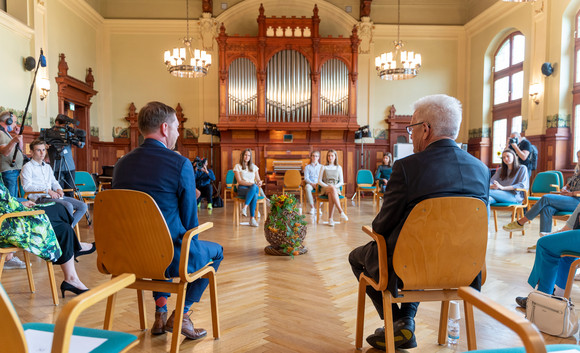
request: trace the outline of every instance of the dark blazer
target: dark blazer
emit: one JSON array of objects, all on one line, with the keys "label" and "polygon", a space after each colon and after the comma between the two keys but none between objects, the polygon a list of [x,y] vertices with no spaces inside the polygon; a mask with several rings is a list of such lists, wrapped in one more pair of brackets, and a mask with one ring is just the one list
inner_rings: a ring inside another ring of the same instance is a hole
[{"label": "dark blazer", "polygon": [[[113,189],[130,189],[144,192],[153,197],[162,212],[172,237],[174,245],[174,258],[167,270],[167,275],[173,277],[179,275],[178,270],[182,238],[187,230],[198,226],[195,178],[191,162],[186,158],[167,148],[159,141],[152,139],[146,139],[143,144],[120,159],[115,165],[112,185]],[[192,241],[190,254],[194,256],[189,261],[188,272],[195,272],[212,260],[204,255],[203,244],[198,241],[196,234]]]},{"label": "dark blazer", "polygon": [[489,170],[482,162],[456,146],[458,145],[452,140],[446,138],[432,143],[424,151],[396,161],[393,166],[393,171],[385,192],[383,205],[379,213],[372,223],[373,230],[385,237],[387,244],[387,253],[389,260],[389,289],[392,293],[396,293],[398,279],[396,277],[392,269],[392,257],[399,234],[406,219],[413,208],[421,201],[429,198],[459,196],[479,198],[487,205],[489,197],[489,186],[490,174]]}]

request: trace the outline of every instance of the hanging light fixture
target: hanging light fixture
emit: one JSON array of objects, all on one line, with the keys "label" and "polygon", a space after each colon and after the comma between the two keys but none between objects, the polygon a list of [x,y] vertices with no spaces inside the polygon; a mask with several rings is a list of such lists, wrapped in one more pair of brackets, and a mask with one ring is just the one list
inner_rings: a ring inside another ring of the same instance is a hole
[{"label": "hanging light fixture", "polygon": [[187,29],[186,36],[182,40],[184,47],[179,48],[175,48],[171,51],[165,51],[164,56],[164,62],[166,65],[169,72],[174,76],[184,78],[194,78],[206,76],[211,63],[211,55],[198,49],[192,49],[191,45],[192,39],[189,35],[189,0],[186,0],[186,17]]},{"label": "hanging light fixture", "polygon": [[402,80],[414,78],[418,74],[418,70],[421,66],[421,55],[410,51],[403,51],[401,50],[404,45],[403,41],[400,40],[400,0],[398,0],[398,12],[397,35],[397,40],[393,42],[394,46],[394,52],[384,53],[375,58],[375,63],[376,69],[380,78],[386,80]]}]

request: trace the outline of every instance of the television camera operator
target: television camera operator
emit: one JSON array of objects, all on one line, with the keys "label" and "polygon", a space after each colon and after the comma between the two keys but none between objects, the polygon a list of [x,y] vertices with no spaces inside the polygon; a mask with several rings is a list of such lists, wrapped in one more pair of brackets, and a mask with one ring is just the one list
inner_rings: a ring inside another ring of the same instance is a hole
[{"label": "television camera operator", "polygon": [[[14,149],[23,146],[23,137],[19,133],[19,128],[12,113],[8,111],[3,111],[0,115],[0,170],[3,182],[12,197],[18,197],[18,184],[17,180],[24,161],[24,155],[20,149],[16,156],[15,163],[12,163],[12,159],[14,155]],[[13,132],[17,135],[12,136],[9,132]]]},{"label": "television camera operator", "polygon": [[[40,137],[49,145],[48,154],[51,166],[54,172],[55,177],[63,189],[75,189],[75,165],[73,157],[71,145],[81,148],[85,147],[86,133],[83,129],[77,129],[72,125],[78,125],[78,121],[60,113],[56,118],[53,128],[42,130]],[[69,197],[74,197],[74,192],[66,192],[65,195]]]}]

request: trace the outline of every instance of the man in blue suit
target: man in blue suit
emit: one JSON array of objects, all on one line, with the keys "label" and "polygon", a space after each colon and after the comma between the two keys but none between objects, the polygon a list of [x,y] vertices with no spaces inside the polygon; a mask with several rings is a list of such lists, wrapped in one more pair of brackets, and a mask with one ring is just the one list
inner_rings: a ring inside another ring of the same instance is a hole
[{"label": "man in blue suit", "polygon": [[[174,245],[174,258],[166,272],[167,277],[179,277],[179,263],[182,237],[187,230],[198,226],[196,199],[195,175],[190,161],[173,150],[179,134],[178,129],[179,124],[174,109],[160,102],[150,102],[141,109],[138,116],[139,130],[145,139],[142,145],[119,160],[115,166],[112,185],[113,189],[130,189],[144,192],[153,197],[162,212],[171,234]],[[188,268],[189,273],[197,271],[211,261],[213,267],[217,270],[223,257],[223,248],[219,244],[198,239],[197,234],[192,240]],[[199,301],[208,283],[208,279],[198,279],[188,285],[185,298],[184,318],[181,333],[190,339],[199,339],[207,334],[206,330],[194,327],[187,313],[192,304]],[[170,293],[153,292],[156,305],[155,322],[152,329],[152,334],[162,334],[168,331],[172,332],[174,321],[174,311],[168,320],[166,303]]]},{"label": "man in blue suit", "polygon": [[[406,129],[413,139],[414,154],[395,162],[391,176],[386,188],[382,209],[373,221],[373,230],[386,239],[388,264],[388,289],[395,297],[400,284],[392,266],[392,258],[399,234],[406,219],[414,207],[421,201],[429,198],[459,196],[478,198],[488,204],[490,172],[488,168],[480,161],[458,147],[454,140],[457,137],[461,122],[461,104],[457,99],[444,95],[435,95],[422,98],[415,103],[411,124]],[[402,303],[400,309],[397,304],[393,304],[393,317],[396,348],[407,349],[417,347],[414,331],[415,326],[414,319],[419,303]],[[377,244],[373,241],[352,251],[348,258],[357,280],[362,272],[378,281],[379,277]],[[367,338],[367,342],[377,349],[386,350],[384,328],[380,328]],[[383,312],[382,293],[369,286],[366,290],[382,320]],[[482,276],[478,275],[471,285],[480,290]]]}]

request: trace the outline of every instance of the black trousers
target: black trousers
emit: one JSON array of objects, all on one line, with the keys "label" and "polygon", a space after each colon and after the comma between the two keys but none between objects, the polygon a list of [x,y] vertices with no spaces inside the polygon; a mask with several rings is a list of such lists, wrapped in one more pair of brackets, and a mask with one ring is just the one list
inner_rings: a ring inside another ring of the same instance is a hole
[{"label": "black trousers", "polygon": [[55,205],[44,207],[42,208],[49,219],[54,230],[62,252],[62,256],[53,263],[58,264],[63,264],[70,260],[74,255],[77,252],[81,250],[81,245],[76,235],[74,230],[71,226],[73,218],[62,204],[53,204]]},{"label": "black trousers", "polygon": [[202,198],[206,199],[208,203],[212,203],[212,198],[213,188],[211,184],[210,182],[210,184],[203,186],[197,186],[197,188],[201,193],[200,197],[196,200],[198,205],[200,203]]}]

